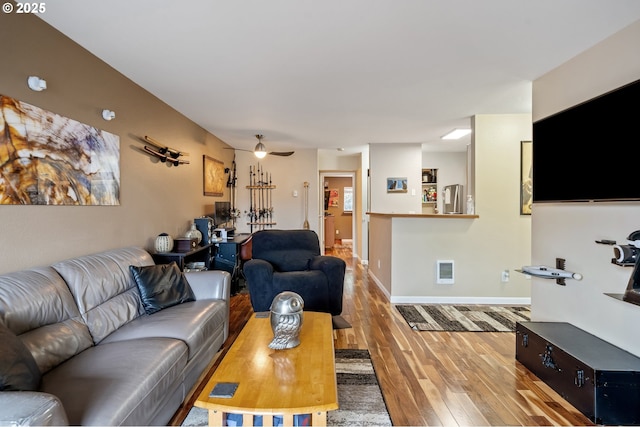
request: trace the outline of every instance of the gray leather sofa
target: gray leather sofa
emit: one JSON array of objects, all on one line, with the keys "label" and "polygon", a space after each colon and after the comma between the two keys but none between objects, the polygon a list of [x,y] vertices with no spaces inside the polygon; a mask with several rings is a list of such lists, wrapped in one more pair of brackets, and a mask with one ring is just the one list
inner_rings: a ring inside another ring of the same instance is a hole
[{"label": "gray leather sofa", "polygon": [[154,264],[150,254],[141,248],[129,247],[67,260],[45,267],[40,267],[0,276],[0,326],[17,337],[32,355],[40,374],[38,390],[31,391],[0,391],[0,425],[166,425],[228,336],[230,275],[222,271],[211,271],[184,273],[196,300],[171,306],[150,315],[146,314],[137,285],[129,266],[149,266]]}]

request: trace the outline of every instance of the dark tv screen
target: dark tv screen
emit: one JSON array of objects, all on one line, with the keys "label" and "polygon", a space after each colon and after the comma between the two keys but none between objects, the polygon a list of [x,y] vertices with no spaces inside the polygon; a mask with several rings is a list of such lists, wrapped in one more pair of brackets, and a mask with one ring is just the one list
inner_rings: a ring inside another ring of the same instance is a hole
[{"label": "dark tv screen", "polygon": [[640,137],[636,128],[640,120],[640,79],[620,88],[533,123],[533,202],[600,201],[640,200],[640,169],[637,165],[640,160]]}]

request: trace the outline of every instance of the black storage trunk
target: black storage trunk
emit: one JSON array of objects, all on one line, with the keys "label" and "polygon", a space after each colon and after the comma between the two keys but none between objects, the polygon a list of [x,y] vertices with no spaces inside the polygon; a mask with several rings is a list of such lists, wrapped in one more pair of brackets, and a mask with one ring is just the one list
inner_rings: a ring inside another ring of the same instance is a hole
[{"label": "black storage trunk", "polygon": [[639,358],[568,323],[544,322],[518,322],[516,326],[516,359],[581,412],[595,423],[609,425],[640,425],[640,358]]}]

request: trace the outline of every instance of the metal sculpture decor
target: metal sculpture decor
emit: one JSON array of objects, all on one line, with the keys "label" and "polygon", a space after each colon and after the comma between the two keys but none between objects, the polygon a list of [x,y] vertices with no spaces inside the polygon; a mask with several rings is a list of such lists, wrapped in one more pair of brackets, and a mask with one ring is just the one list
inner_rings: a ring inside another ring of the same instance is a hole
[{"label": "metal sculpture decor", "polygon": [[283,349],[294,348],[300,344],[299,334],[303,319],[303,312],[304,302],[301,296],[294,292],[286,291],[276,295],[272,302],[270,309],[270,321],[274,337],[268,347],[272,349]]},{"label": "metal sculpture decor", "polygon": [[120,141],[118,136],[6,96],[0,95],[0,204],[25,205],[119,205],[120,175],[119,161],[120,157]]}]

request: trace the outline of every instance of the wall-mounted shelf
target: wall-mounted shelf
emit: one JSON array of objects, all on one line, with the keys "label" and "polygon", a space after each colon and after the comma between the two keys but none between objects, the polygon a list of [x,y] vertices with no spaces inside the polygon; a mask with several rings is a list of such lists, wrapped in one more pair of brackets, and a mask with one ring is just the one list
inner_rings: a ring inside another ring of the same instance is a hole
[{"label": "wall-mounted shelf", "polygon": [[422,169],[421,196],[422,208],[422,213],[435,213],[435,209],[437,204],[437,169],[431,168]]}]

